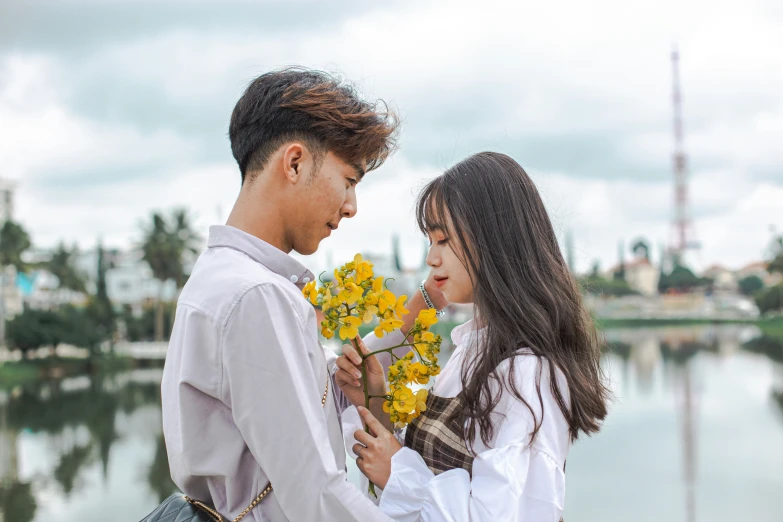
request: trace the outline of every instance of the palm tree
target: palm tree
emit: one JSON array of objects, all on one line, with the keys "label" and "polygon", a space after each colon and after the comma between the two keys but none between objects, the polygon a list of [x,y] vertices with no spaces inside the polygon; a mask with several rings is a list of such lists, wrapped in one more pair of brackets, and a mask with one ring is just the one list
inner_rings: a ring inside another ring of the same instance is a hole
[{"label": "palm tree", "polygon": [[25,271],[26,265],[21,258],[22,254],[31,247],[31,241],[29,235],[20,224],[8,219],[0,229],[0,266],[5,267],[11,265],[15,266],[18,271]]},{"label": "palm tree", "polygon": [[58,278],[60,287],[78,292],[86,293],[85,281],[83,275],[79,273],[73,263],[73,259],[77,251],[76,245],[69,251],[61,241],[48,263],[43,264],[46,269]]},{"label": "palm tree", "polygon": [[[20,224],[9,219],[4,222],[0,228],[0,343],[4,342],[5,338],[5,325],[6,311],[5,307],[6,287],[7,283],[6,278],[6,267],[10,265],[15,267],[17,271],[25,271],[26,265],[21,258],[22,254],[31,247],[31,241],[29,235]],[[10,283],[15,285],[15,280]]]},{"label": "palm tree", "polygon": [[144,229],[144,238],[142,244],[143,259],[147,262],[153,272],[153,276],[161,282],[156,312],[155,341],[163,341],[163,284],[169,280],[174,280],[178,290],[182,288],[187,278],[184,265],[185,257],[198,252],[197,245],[201,239],[192,227],[190,217],[186,209],[177,209],[172,213],[170,225],[162,214],[158,212],[153,212],[151,224]]}]

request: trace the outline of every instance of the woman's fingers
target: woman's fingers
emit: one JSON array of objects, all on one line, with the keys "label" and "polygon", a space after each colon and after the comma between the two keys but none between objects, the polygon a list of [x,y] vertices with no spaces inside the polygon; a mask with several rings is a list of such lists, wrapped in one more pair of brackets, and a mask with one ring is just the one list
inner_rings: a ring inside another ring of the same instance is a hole
[{"label": "woman's fingers", "polygon": [[343,345],[342,351],[343,349],[343,355],[347,358],[354,364],[358,366],[362,364],[362,358],[358,353],[353,345],[351,343]]},{"label": "woman's fingers", "polygon": [[361,383],[358,379],[354,377],[352,373],[346,372],[345,370],[339,369],[335,374],[336,382],[338,386],[349,385],[356,387],[359,387]]},{"label": "woman's fingers", "polygon": [[[376,436],[389,433],[386,429],[373,415],[369,410],[363,407],[359,406],[357,409],[361,417],[364,422],[369,428],[372,434]],[[357,440],[361,441],[357,436]]]},{"label": "woman's fingers", "polygon": [[355,366],[345,357],[341,356],[336,360],[337,367],[347,375],[351,377],[352,380],[361,379],[361,371]]},{"label": "woman's fingers", "polygon": [[361,444],[368,447],[374,444],[375,440],[375,437],[363,430],[356,430],[354,434],[354,438]]},{"label": "woman's fingers", "polygon": [[361,454],[362,452],[367,450],[367,447],[361,444],[357,443],[352,446],[352,450],[357,459],[362,458],[363,458]]}]

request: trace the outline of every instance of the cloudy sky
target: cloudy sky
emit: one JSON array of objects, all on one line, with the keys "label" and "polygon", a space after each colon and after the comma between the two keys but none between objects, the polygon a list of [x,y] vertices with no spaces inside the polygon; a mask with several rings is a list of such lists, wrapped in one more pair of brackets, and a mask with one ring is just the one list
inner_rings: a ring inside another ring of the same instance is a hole
[{"label": "cloudy sky", "polygon": [[783,231],[783,12],[780,0],[660,0],[652,3],[615,0],[527,2],[465,1],[356,2],[32,1],[0,0],[0,176],[17,182],[16,217],[29,230],[37,246],[52,246],[62,239],[88,248],[101,236],[107,245],[126,247],[139,240],[141,223],[151,210],[186,206],[195,214],[200,230],[226,218],[239,188],[239,174],[228,147],[227,130],[231,109],[250,79],[269,69],[298,64],[340,73],[356,82],[367,97],[387,99],[405,119],[400,152],[359,186],[359,215],[324,242],[312,265],[319,270],[328,251],[339,261],[356,251],[388,253],[393,232],[401,235],[407,262],[416,263],[424,246],[412,222],[412,198],[423,182],[470,153],[488,149],[508,153],[520,162],[537,182],[561,238],[573,231],[577,267],[584,271],[597,259],[605,267],[616,262],[618,241],[644,237],[655,246],[669,243],[672,217],[671,47],[677,41],[681,54],[686,142],[690,163],[690,191],[695,233],[703,248],[692,257],[699,266],[717,262],[736,268],[763,255],[773,225]]}]

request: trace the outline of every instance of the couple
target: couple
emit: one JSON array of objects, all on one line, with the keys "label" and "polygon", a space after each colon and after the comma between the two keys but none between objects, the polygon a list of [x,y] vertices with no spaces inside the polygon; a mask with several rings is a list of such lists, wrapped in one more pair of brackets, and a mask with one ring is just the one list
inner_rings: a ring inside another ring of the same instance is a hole
[{"label": "couple", "polygon": [[[162,381],[163,427],[172,478],[181,490],[231,520],[313,522],[322,521],[441,520],[458,521],[559,521],[564,507],[566,454],[577,435],[596,433],[606,413],[607,393],[599,364],[599,345],[593,324],[561,254],[549,219],[533,182],[513,159],[498,153],[480,153],[463,160],[429,183],[418,198],[415,218],[431,244],[427,259],[431,274],[408,303],[406,331],[421,310],[442,309],[450,302],[475,304],[475,319],[453,330],[454,353],[432,387],[424,413],[408,426],[402,445],[383,423],[382,399],[358,411],[372,433],[357,430],[352,448],[360,470],[382,489],[377,505],[347,481],[342,416],[348,407],[365,403],[356,373],[360,357],[349,344],[339,358],[320,344],[315,310],[302,295],[302,287],[316,277],[288,253],[312,254],[344,219],[353,218],[358,210],[356,188],[366,174],[380,166],[395,148],[398,120],[380,104],[367,103],[349,86],[323,73],[298,68],[264,74],[251,83],[233,110],[228,136],[242,176],[241,190],[226,225],[211,227],[208,243],[180,297]],[[382,395],[388,356],[368,359],[373,389]],[[380,339],[370,333],[359,348],[372,351],[401,343],[403,332]]]}]

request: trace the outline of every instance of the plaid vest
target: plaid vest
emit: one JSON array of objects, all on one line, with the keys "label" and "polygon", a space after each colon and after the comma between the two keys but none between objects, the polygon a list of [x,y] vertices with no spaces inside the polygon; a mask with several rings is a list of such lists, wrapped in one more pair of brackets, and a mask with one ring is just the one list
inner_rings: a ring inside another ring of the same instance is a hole
[{"label": "plaid vest", "polygon": [[431,471],[436,475],[454,468],[463,468],[472,473],[473,457],[470,453],[464,440],[459,436],[461,419],[449,420],[452,414],[463,409],[462,394],[452,398],[440,397],[430,393],[427,398],[425,411],[407,426],[404,445],[420,454]]},{"label": "plaid vest", "polygon": [[[426,410],[409,424],[406,429],[404,445],[420,454],[431,471],[436,475],[455,468],[465,468],[472,477],[472,466],[474,458],[470,453],[464,440],[458,435],[460,431],[460,425],[464,420],[461,416],[454,420],[448,421],[452,414],[462,409],[464,404],[461,393],[453,398],[443,398],[430,393],[426,402]],[[564,522],[562,517],[559,522]],[[565,463],[563,468],[565,472]]]}]

